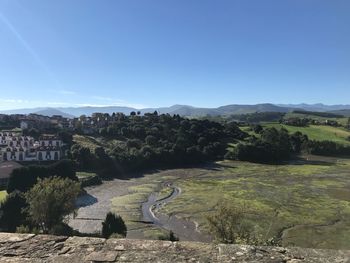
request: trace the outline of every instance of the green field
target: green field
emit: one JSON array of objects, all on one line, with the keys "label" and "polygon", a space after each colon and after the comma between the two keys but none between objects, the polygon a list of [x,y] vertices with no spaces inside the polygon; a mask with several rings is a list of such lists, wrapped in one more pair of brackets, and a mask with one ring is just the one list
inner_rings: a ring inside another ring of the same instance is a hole
[{"label": "green field", "polygon": [[174,180],[178,177],[160,173],[152,173],[140,178],[136,178],[128,180],[129,187],[127,189],[128,194],[116,197],[111,200],[112,204],[112,211],[122,216],[126,223],[129,232],[138,232],[132,237],[137,238],[157,239],[167,232],[162,229],[150,225],[139,222],[142,218],[141,208],[140,210],[141,203],[145,202],[150,194],[154,192],[158,193],[158,200],[170,194],[170,188],[162,188],[162,183],[170,180]]},{"label": "green field", "polygon": [[320,248],[350,249],[350,159],[339,159],[326,157],[306,156],[303,160],[289,164],[279,165],[269,165],[235,161],[226,161],[218,162],[209,167],[167,170],[143,175],[145,176],[129,180],[128,194],[112,199],[112,210],[124,218],[130,231],[142,231],[142,238],[156,238],[163,232],[158,228],[137,222],[142,219],[140,208],[140,203],[144,202],[152,192],[159,192],[159,199],[169,193],[169,189],[160,190],[163,182],[171,182],[182,189],[182,194],[163,207],[160,212],[180,218],[188,219],[198,224],[199,231],[208,232],[207,216],[215,210],[216,205],[224,200],[235,203],[244,203],[254,210],[259,218],[255,223],[261,236],[272,237],[283,231],[283,245]]},{"label": "green field", "polygon": [[87,178],[96,176],[97,174],[93,172],[84,172],[78,171],[80,172],[76,172],[76,176],[79,178]]},{"label": "green field", "polygon": [[2,190],[4,191],[0,191],[0,203],[4,201],[7,195],[7,194],[6,190]]},{"label": "green field", "polygon": [[[245,203],[255,210],[260,216],[260,220],[256,223],[261,231],[261,235],[265,235],[269,228],[268,236],[276,235],[281,229],[288,229],[284,232],[283,245],[288,246],[294,246],[326,248],[342,248],[350,249],[350,178],[349,174],[350,160],[339,160],[332,159],[324,161],[306,164],[277,165],[276,166],[227,161],[218,163],[217,170],[209,170],[200,175],[178,180],[176,185],[182,188],[182,195],[166,206],[163,211],[167,213],[173,213],[178,216],[196,221],[202,231],[208,231],[206,216],[214,210],[217,203],[223,200],[228,200],[235,203]],[[278,217],[274,216],[278,210]]]},{"label": "green field", "polygon": [[336,121],[340,124],[344,126],[347,125],[348,118],[347,117],[341,118],[337,118],[323,117],[317,116],[310,114],[305,114],[290,112],[291,113],[287,113],[284,117],[284,119],[295,118],[306,118],[319,121],[322,122],[322,121],[331,120]]},{"label": "green field", "polygon": [[276,123],[264,123],[263,126],[266,127],[284,128],[288,130],[290,133],[295,133],[293,132],[299,131],[305,134],[309,137],[309,139],[322,141],[324,140],[328,140],[336,142],[342,144],[346,145],[350,145],[350,140],[348,139],[350,136],[350,131],[345,129],[346,128],[328,126],[322,125],[311,125],[307,127],[300,127],[292,126]]}]

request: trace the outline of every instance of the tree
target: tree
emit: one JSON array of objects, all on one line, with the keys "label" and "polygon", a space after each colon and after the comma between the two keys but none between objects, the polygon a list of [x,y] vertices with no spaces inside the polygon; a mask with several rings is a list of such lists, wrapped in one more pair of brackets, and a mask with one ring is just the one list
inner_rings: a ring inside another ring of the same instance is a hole
[{"label": "tree", "polygon": [[25,198],[21,192],[16,191],[11,193],[10,193],[6,198],[4,202],[0,204],[0,227],[3,231],[14,232],[15,232],[17,227],[18,227],[24,223],[26,219],[26,214],[23,210],[27,205]]},{"label": "tree", "polygon": [[149,145],[153,146],[157,144],[157,139],[156,137],[152,135],[148,135],[145,139],[145,142]]},{"label": "tree", "polygon": [[57,162],[48,167],[50,174],[50,175],[54,175],[63,178],[68,178],[75,181],[78,181],[78,179],[76,175],[76,172],[75,163],[69,160],[61,160]]},{"label": "tree", "polygon": [[253,131],[258,134],[259,134],[263,131],[263,127],[259,124],[257,126],[256,124],[253,128]]},{"label": "tree", "polygon": [[47,176],[48,172],[47,167],[34,165],[32,166],[27,166],[18,168],[13,170],[10,175],[9,181],[7,187],[7,192],[10,193],[16,190],[24,192],[28,190],[36,183],[38,177],[39,178],[43,178]]},{"label": "tree", "polygon": [[229,204],[224,202],[220,202],[217,206],[217,210],[211,215],[207,219],[209,223],[210,230],[219,241],[225,243],[240,243],[251,244],[256,243],[257,239],[256,235],[254,232],[254,227],[247,219],[247,215],[249,212],[248,208],[244,205],[237,205]]},{"label": "tree", "polygon": [[7,188],[7,192],[9,193],[15,190],[18,190],[24,192],[28,190],[37,182],[37,178],[42,178],[40,179],[56,176],[63,178],[68,178],[73,180],[78,181],[76,175],[74,162],[67,160],[62,160],[58,162],[48,166],[34,165],[26,166],[15,169],[11,172]]},{"label": "tree", "polygon": [[122,237],[126,237],[127,232],[127,228],[122,218],[119,216],[111,212],[108,212],[105,219],[102,223],[102,236],[106,238],[108,238],[113,234],[118,234],[122,236]]},{"label": "tree", "polygon": [[67,178],[63,179],[55,176],[55,177],[43,179],[38,179],[37,183],[24,195],[28,204],[28,212],[30,220],[39,227],[46,233],[55,226],[63,222],[65,217],[75,211],[75,201],[80,191],[80,184]]}]

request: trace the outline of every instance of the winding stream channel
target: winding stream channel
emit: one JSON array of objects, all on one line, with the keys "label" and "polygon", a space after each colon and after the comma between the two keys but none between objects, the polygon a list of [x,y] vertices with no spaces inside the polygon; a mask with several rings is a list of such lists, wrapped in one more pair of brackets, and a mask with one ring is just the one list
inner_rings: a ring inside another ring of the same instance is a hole
[{"label": "winding stream channel", "polygon": [[208,242],[211,241],[211,237],[200,232],[199,232],[195,223],[191,221],[179,218],[173,215],[168,215],[157,212],[160,208],[168,203],[174,199],[181,194],[181,188],[174,186],[168,186],[172,188],[172,191],[170,195],[164,198],[157,200],[157,193],[150,194],[147,201],[143,203],[141,208],[144,222],[151,223],[158,227],[168,230],[172,230],[175,234],[180,240]]},{"label": "winding stream channel", "polygon": [[[128,188],[132,185],[130,182],[116,179],[115,180],[103,182],[102,185],[93,186],[85,188],[86,194],[78,198],[77,206],[79,207],[76,218],[71,218],[69,221],[69,225],[75,229],[85,233],[95,233],[101,231],[101,224],[107,212],[111,210],[111,199],[117,196],[123,196],[128,194]],[[146,224],[151,224],[158,228],[164,229],[168,231],[172,230],[179,239],[185,241],[196,241],[207,242],[211,241],[211,237],[204,234],[198,231],[197,226],[193,221],[183,219],[173,215],[162,214],[160,208],[172,201],[181,194],[181,188],[169,184],[165,184],[164,187],[169,187],[173,190],[169,195],[161,199],[158,199],[159,192],[154,192],[149,195],[147,201],[140,203],[140,209],[142,213],[142,221]],[[129,238],[140,238],[140,236],[137,232],[130,230],[132,231],[127,233]]]}]

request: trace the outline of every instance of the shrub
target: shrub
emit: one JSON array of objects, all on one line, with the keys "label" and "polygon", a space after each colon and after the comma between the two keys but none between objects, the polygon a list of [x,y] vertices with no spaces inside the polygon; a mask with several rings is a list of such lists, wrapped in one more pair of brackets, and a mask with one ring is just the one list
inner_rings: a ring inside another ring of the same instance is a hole
[{"label": "shrub", "polygon": [[[281,239],[281,231],[271,237],[270,229],[271,231],[271,226],[278,216],[278,211],[271,215],[257,214],[256,211],[251,208],[244,203],[242,204],[236,204],[220,201],[217,206],[217,210],[207,217],[210,230],[215,237],[219,242],[232,244],[233,243],[239,244],[260,245],[272,245],[276,246],[280,245]],[[266,230],[254,222],[266,216],[269,216],[270,225],[266,229]]]},{"label": "shrub", "polygon": [[114,214],[114,213],[111,212],[107,213],[105,220],[102,223],[102,236],[106,238],[108,238],[113,234],[118,234],[122,236],[122,237],[126,237],[127,232],[127,228],[123,220],[120,216]]},{"label": "shrub", "polygon": [[226,203],[220,202],[217,207],[217,210],[211,215],[207,217],[209,224],[210,229],[218,241],[225,243],[243,243],[250,244],[256,241],[256,237],[253,231],[254,227],[250,224],[246,217],[248,210],[244,205],[238,205],[234,206]]},{"label": "shrub", "polygon": [[27,205],[25,198],[22,193],[16,191],[11,193],[6,197],[6,198],[4,202],[0,204],[0,229],[10,232],[15,232],[17,227],[24,223],[26,220],[26,214],[23,210]]},{"label": "shrub", "polygon": [[157,238],[160,240],[165,240],[173,242],[178,241],[179,241],[179,238],[175,235],[173,231],[170,230],[169,233],[165,234],[162,235]]},{"label": "shrub", "polygon": [[54,226],[50,229],[49,234],[55,235],[72,236],[74,232],[74,230],[68,225],[64,223],[60,223]]}]

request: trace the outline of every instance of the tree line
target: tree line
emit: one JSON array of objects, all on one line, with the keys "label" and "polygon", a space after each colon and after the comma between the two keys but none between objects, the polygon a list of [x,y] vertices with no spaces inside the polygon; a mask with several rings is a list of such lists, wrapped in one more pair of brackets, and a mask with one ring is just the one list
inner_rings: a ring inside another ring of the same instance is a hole
[{"label": "tree line", "polygon": [[94,170],[104,175],[113,175],[117,177],[121,177],[129,172],[141,171],[147,169],[176,167],[221,159],[223,158],[226,152],[227,143],[244,139],[249,135],[240,130],[238,126],[233,122],[224,124],[208,120],[188,119],[183,118],[178,115],[171,116],[167,115],[147,114],[144,116],[133,115],[129,116],[121,115],[119,119],[109,126],[100,129],[98,136],[103,138],[107,141],[117,141],[118,143],[109,148],[97,147],[93,152],[89,148],[78,144],[73,144],[70,152],[70,156],[77,164],[79,169],[88,170]]}]

